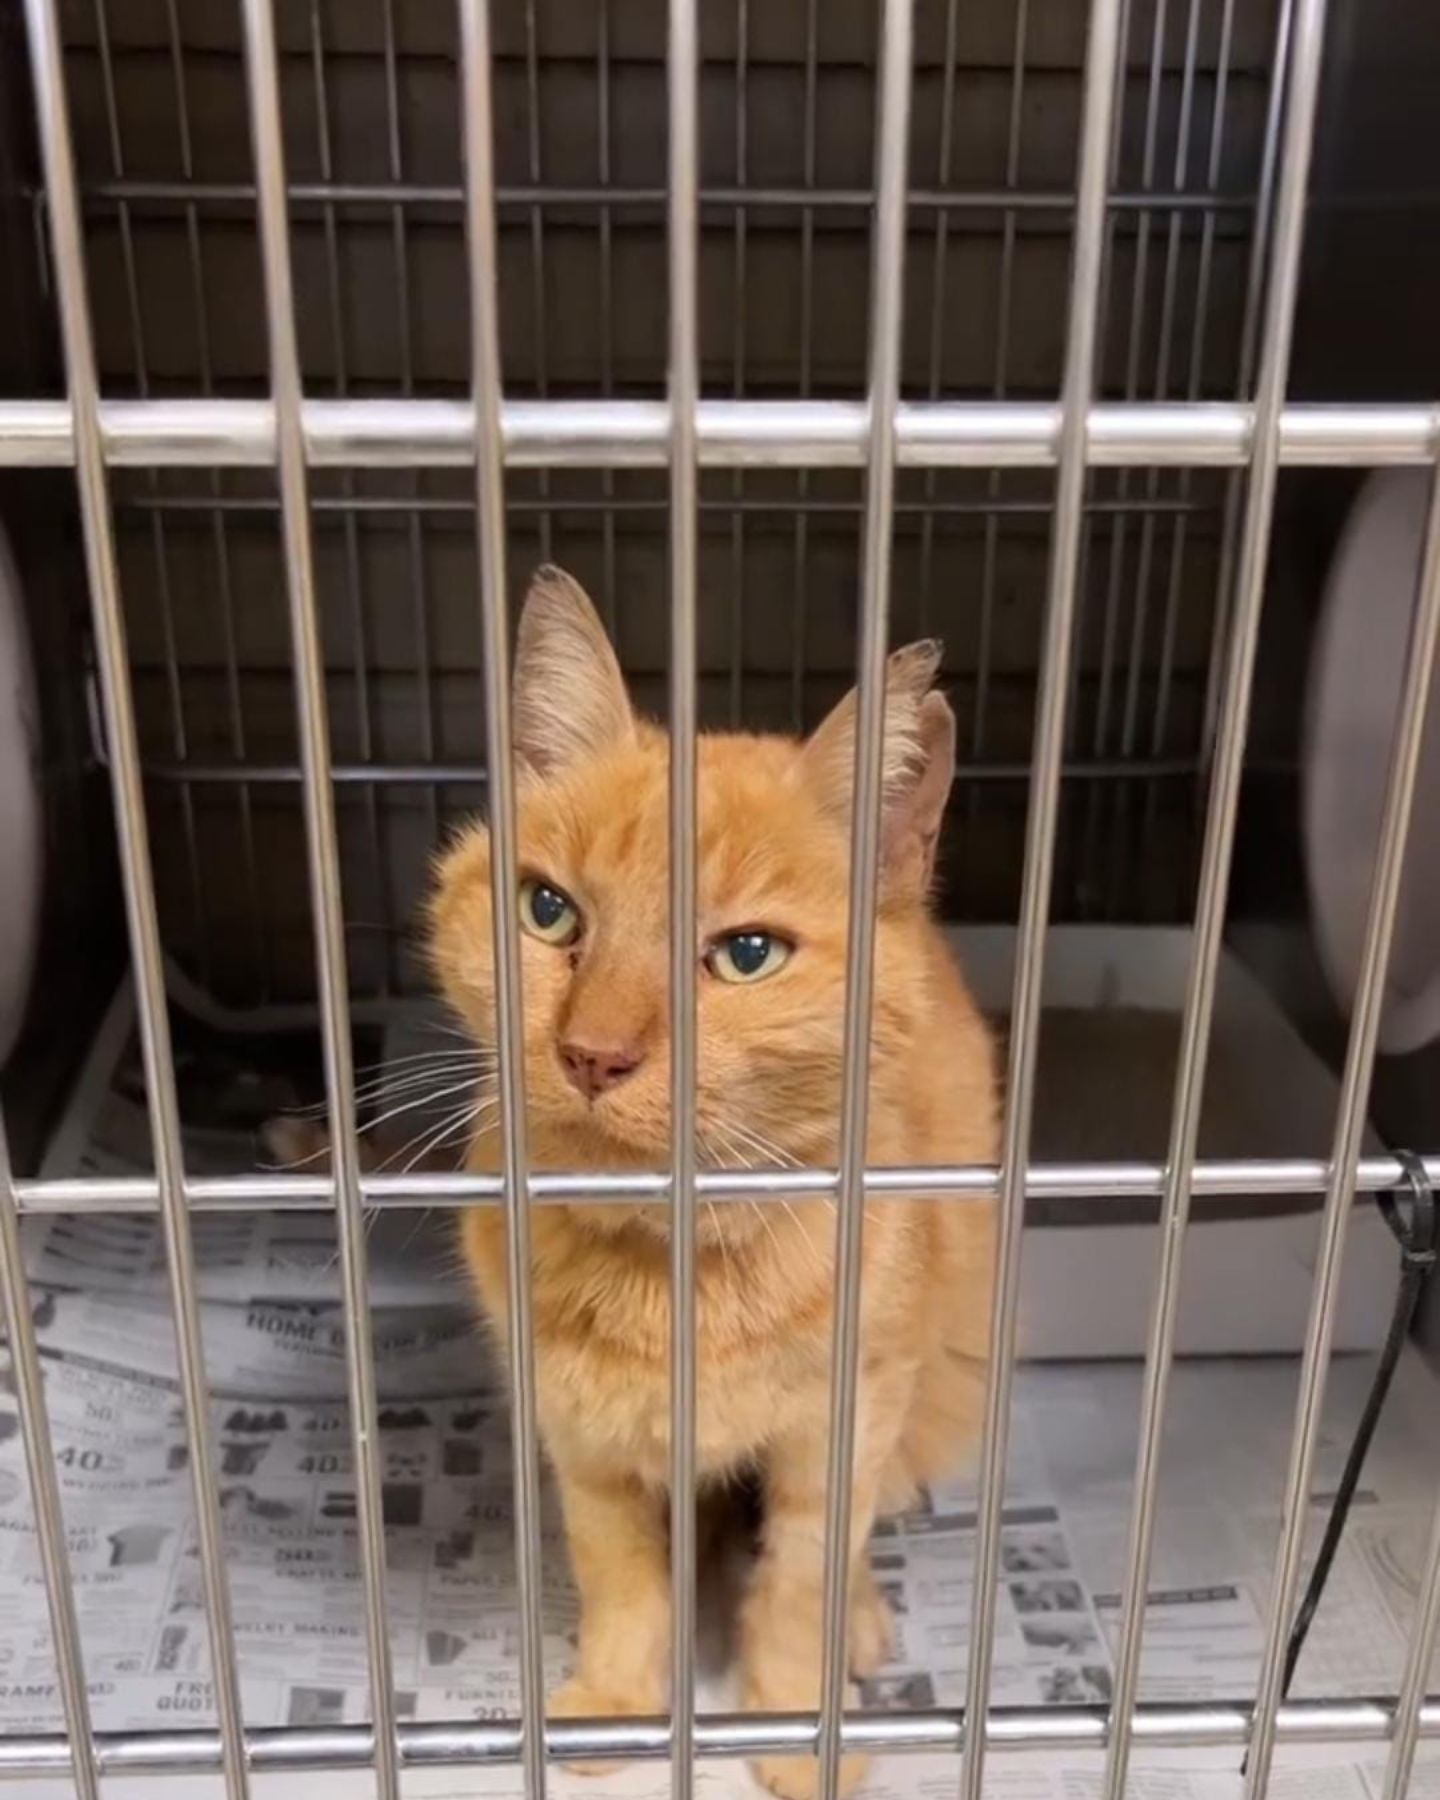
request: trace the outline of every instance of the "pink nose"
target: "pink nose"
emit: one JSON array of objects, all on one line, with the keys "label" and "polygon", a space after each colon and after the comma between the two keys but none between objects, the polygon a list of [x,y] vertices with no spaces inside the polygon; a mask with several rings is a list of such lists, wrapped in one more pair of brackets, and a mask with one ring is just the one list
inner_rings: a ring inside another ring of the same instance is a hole
[{"label": "pink nose", "polygon": [[559,1048],[559,1057],[569,1082],[588,1100],[593,1100],[632,1073],[644,1059],[639,1049],[614,1045],[602,1046],[562,1043]]}]

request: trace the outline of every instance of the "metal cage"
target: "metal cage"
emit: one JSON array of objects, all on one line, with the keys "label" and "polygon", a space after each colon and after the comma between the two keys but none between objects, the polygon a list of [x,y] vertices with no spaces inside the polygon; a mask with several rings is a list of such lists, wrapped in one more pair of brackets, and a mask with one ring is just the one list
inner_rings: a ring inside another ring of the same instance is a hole
[{"label": "metal cage", "polygon": [[[706,10],[670,0],[666,33],[618,2],[557,14],[543,55],[535,9],[277,6],[76,9],[26,0],[24,19],[41,166],[25,196],[58,317],[64,379],[0,401],[0,465],[74,472],[93,630],[98,754],[109,770],[153,1134],[154,1177],[35,1180],[0,1160],[0,1272],[67,1727],[64,1738],[0,1740],[0,1776],[69,1772],[85,1797],[107,1772],[222,1770],[232,1797],[261,1769],[372,1766],[387,1797],[407,1764],[518,1759],[537,1798],[551,1757],[667,1755],[682,1798],[699,1756],[816,1749],[832,1796],[842,1747],[956,1750],[964,1800],[978,1800],[988,1754],[1059,1742],[1106,1748],[1105,1793],[1122,1796],[1133,1744],[1247,1744],[1247,1794],[1264,1794],[1279,1737],[1391,1738],[1386,1800],[1404,1794],[1419,1734],[1440,1731],[1425,1685],[1440,1623],[1440,1515],[1400,1692],[1386,1701],[1282,1704],[1282,1675],[1351,1201],[1403,1180],[1395,1158],[1361,1155],[1379,1012],[1440,617],[1440,484],[1435,487],[1333,1145],[1324,1159],[1197,1161],[1197,1134],[1279,477],[1286,467],[1440,466],[1440,409],[1431,399],[1296,405],[1287,392],[1327,22],[1325,0],[963,9],[881,0],[877,39],[868,7]],[[527,1297],[529,1207],[597,1189],[585,1171],[532,1173],[525,1154],[516,922],[498,906],[504,1175],[364,1177],[358,1161],[349,1004],[406,986],[397,934],[426,844],[484,786],[502,892],[514,875],[506,564],[558,549],[589,571],[672,725],[672,916],[694,915],[695,735],[700,716],[800,724],[860,670],[840,1167],[747,1175],[696,1171],[694,968],[674,938],[673,1167],[602,1187],[673,1204],[673,1712],[668,1720],[544,1723],[540,1657],[537,1444]],[[341,1246],[373,1723],[257,1732],[241,1716],[190,1231],[198,1209],[331,1209]],[[155,1740],[94,1734],[19,1234],[25,1212],[158,1210],[167,1249],[216,1701],[217,1727]],[[823,1700],[817,1715],[694,1717],[694,1201],[735,1193],[838,1196]],[[509,1228],[522,1717],[437,1727],[397,1721],[389,1660],[374,1372],[366,1344],[368,1213],[435,1204],[504,1206]],[[966,1707],[883,1717],[844,1710],[845,1584],[863,1202],[891,1190],[998,1199],[1000,1228]],[[1161,1225],[1113,1704],[1057,1711],[992,1708],[990,1672],[1025,1201],[1053,1194],[1158,1197]],[[1259,1688],[1231,1704],[1137,1705],[1139,1658],[1186,1223],[1193,1201],[1229,1193],[1322,1194],[1321,1237]],[[927,623],[954,587],[978,596],[952,654],[965,747],[958,807],[992,853],[955,907],[1019,916],[1001,1166],[887,1171],[864,1167],[884,662],[892,622]],[[1187,917],[1194,869],[1193,946],[1167,1156],[1161,1163],[1041,1164],[1030,1158],[1041,969],[1052,903],[1079,915]],[[167,1000],[167,956],[232,1009],[314,1001],[337,1151],[334,1176],[186,1174]],[[262,890],[261,867],[303,845],[310,912]],[[1027,100],[1045,90],[1037,166],[1022,169]],[[477,574],[481,604],[474,638],[450,634]],[[1147,888],[1139,848],[1161,842],[1168,878]],[[213,615],[198,636],[190,599],[213,573]],[[845,600],[844,544],[859,552],[859,607]],[[383,576],[401,597],[381,614],[363,588]]]},{"label": "metal cage", "polygon": [[[699,70],[699,387],[718,399],[844,398],[854,403],[849,448],[731,448],[699,491],[701,719],[789,727],[815,721],[850,679],[858,636],[852,567],[859,553],[876,26],[866,5],[805,6],[761,19],[742,1],[707,11]],[[208,994],[233,1009],[315,998],[310,921],[303,895],[262,876],[300,853],[300,758],[289,700],[280,498],[267,474],[189,467],[115,475],[114,514],[142,755],[157,832],[175,848],[156,867],[166,950]],[[415,984],[403,938],[435,836],[484,794],[481,640],[465,598],[474,588],[472,505],[463,467],[413,463],[400,441],[315,474],[311,510],[353,988],[378,999]],[[306,393],[342,399],[464,396],[469,381],[457,25],[442,8],[282,6],[276,46],[299,311],[296,352]],[[113,397],[260,396],[269,386],[252,170],[244,146],[240,31],[230,9],[189,1],[164,13],[118,5],[71,9],[62,19],[100,382]],[[664,21],[608,1],[586,18],[526,5],[496,14],[498,331],[508,398],[660,400],[664,393]],[[900,386],[905,397],[1047,400],[1059,389],[1084,9],[922,7],[913,64]],[[1057,912],[1069,918],[1184,918],[1198,849],[1195,794],[1213,732],[1219,649],[1214,612],[1235,532],[1233,480],[1195,464],[1090,477],[1062,793]],[[1122,20],[1127,75],[1109,139],[1097,392],[1119,398],[1232,399],[1250,388],[1281,91],[1269,81],[1277,10],[1165,3]],[[957,592],[978,597],[949,631],[946,679],[962,714],[958,814],[972,853],[948,860],[950,908],[970,918],[1016,916],[1053,474],[1016,442],[1011,472],[989,455],[899,458],[892,538],[898,630],[949,624]],[[563,559],[602,600],[641,698],[661,699],[666,669],[663,426],[651,410],[650,441],[512,456],[505,515],[511,562]]]}]

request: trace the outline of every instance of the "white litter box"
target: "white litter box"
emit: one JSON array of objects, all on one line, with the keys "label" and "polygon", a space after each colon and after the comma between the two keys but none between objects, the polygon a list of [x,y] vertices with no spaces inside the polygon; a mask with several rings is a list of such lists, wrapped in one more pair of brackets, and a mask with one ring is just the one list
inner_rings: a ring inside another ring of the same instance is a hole
[{"label": "white litter box", "polygon": [[[1032,1157],[1035,1161],[1165,1160],[1191,937],[1186,929],[1060,925],[1047,933]],[[1145,1352],[1154,1288],[1159,1201],[1098,1199],[1031,1201],[1024,1249],[1020,1353],[1029,1358],[1129,1357]],[[1321,1197],[1264,1195],[1195,1203],[1186,1242],[1176,1349],[1182,1354],[1293,1353],[1302,1345],[1311,1292]],[[1199,1147],[1201,1157],[1325,1157],[1331,1149],[1339,1084],[1262,988],[1234,958],[1221,960]],[[1392,1237],[1367,1200],[1360,1200],[1351,1223],[1334,1339],[1337,1350],[1374,1349],[1384,1336],[1394,1297],[1396,1254]],[[1007,927],[963,927],[952,934],[978,1003],[1001,1021],[1010,1003],[1015,931]],[[1366,1150],[1382,1148],[1371,1133]]]}]

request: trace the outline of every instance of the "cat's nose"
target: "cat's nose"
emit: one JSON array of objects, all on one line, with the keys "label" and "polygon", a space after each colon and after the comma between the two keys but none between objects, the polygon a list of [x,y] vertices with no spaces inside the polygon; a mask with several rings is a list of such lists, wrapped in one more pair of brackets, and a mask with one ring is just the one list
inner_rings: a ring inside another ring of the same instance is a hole
[{"label": "cat's nose", "polygon": [[638,1047],[615,1044],[597,1045],[566,1042],[559,1045],[559,1057],[569,1082],[588,1100],[594,1099],[635,1071],[643,1060],[643,1053]]}]

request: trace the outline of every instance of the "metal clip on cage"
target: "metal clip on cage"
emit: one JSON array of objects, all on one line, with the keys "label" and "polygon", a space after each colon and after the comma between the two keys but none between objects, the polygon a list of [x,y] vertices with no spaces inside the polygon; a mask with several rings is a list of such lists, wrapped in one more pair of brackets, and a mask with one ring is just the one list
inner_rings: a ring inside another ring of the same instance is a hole
[{"label": "metal clip on cage", "polygon": [[[913,0],[882,0],[867,394],[862,401],[812,398],[808,362],[791,399],[699,399],[697,0],[669,0],[668,399],[508,399],[501,390],[490,6],[460,0],[472,388],[468,398],[308,398],[301,390],[273,0],[243,0],[270,387],[266,398],[101,398],[57,0],[25,0],[67,399],[0,401],[0,464],[75,469],[157,1167],[153,1179],[17,1180],[0,1140],[0,1276],[63,1700],[66,1737],[0,1740],[0,1778],[69,1774],[87,1800],[107,1773],[221,1771],[232,1800],[264,1769],[374,1768],[384,1797],[408,1764],[516,1760],[540,1800],[548,1758],[670,1756],[677,1800],[688,1800],[695,1757],[818,1751],[829,1800],[843,1749],[956,1750],[963,1800],[979,1800],[987,1755],[1025,1746],[1105,1749],[1108,1800],[1121,1800],[1136,1745],[1249,1745],[1247,1795],[1265,1794],[1280,1739],[1391,1739],[1385,1800],[1401,1800],[1419,1736],[1440,1733],[1440,1702],[1424,1694],[1440,1626],[1440,1511],[1399,1696],[1386,1702],[1280,1702],[1347,1222],[1355,1194],[1395,1186],[1394,1158],[1360,1156],[1389,948],[1440,618],[1440,474],[1434,492],[1332,1154],[1323,1160],[1196,1162],[1199,1120],[1277,476],[1282,466],[1437,464],[1434,405],[1308,407],[1285,404],[1326,0],[1285,0],[1279,9],[1274,118],[1283,92],[1254,398],[1096,402],[1108,209],[1127,13],[1122,0],[1091,0],[1062,385],[1058,402],[900,400]],[[484,634],[490,801],[497,892],[511,891],[516,831],[506,675],[504,508],[506,471],[669,469],[674,1167],[654,1177],[531,1172],[525,1147],[519,958],[512,910],[496,905],[505,1164],[500,1176],[363,1176],[357,1155],[334,785],[311,541],[314,469],[473,470]],[[277,478],[335,1174],[192,1179],[184,1164],[125,619],[121,609],[109,472],[272,469]],[[700,469],[864,470],[858,731],[840,1167],[750,1178],[696,1171],[694,961],[685,948],[695,908],[696,556]],[[1000,1171],[865,1169],[866,1075],[896,469],[1056,469]],[[1244,473],[1170,1148],[1163,1164],[1040,1164],[1029,1156],[1043,955],[1063,776],[1086,485],[1090,470],[1218,467]],[[191,1212],[220,1208],[333,1208],[340,1234],[372,1725],[249,1730],[241,1709],[198,1310]],[[672,1198],[674,1643],[672,1718],[543,1724],[535,1367],[526,1292],[529,1207],[571,1195]],[[694,1717],[694,1207],[696,1196],[834,1193],[839,1201],[825,1619],[829,1646],[818,1713],[783,1718]],[[158,1210],[164,1224],[208,1625],[217,1725],[181,1736],[96,1738],[19,1242],[24,1212]],[[396,1719],[387,1603],[364,1217],[379,1206],[504,1205],[508,1220],[523,1717],[452,1726]],[[999,1197],[1001,1231],[964,1711],[868,1716],[844,1711],[845,1586],[864,1204],[893,1191]],[[1158,1196],[1163,1208],[1112,1707],[994,1710],[989,1702],[1022,1232],[1027,1199],[1041,1195]],[[1136,1702],[1182,1246],[1192,1198],[1230,1193],[1325,1194],[1259,1692],[1232,1705]]]}]

